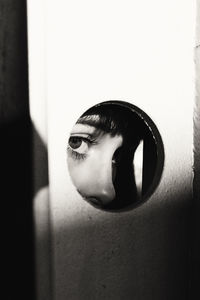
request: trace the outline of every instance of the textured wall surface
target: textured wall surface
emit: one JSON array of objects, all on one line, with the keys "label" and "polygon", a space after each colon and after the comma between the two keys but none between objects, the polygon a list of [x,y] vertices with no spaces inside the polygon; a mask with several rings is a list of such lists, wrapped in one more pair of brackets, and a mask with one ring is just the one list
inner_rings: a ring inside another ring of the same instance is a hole
[{"label": "textured wall surface", "polygon": [[[194,87],[193,60],[194,38],[194,21],[193,4],[186,1],[146,1],[141,3],[129,1],[107,1],[95,2],[87,0],[84,4],[80,1],[76,4],[50,1],[47,19],[47,49],[48,130],[51,218],[53,238],[53,250],[54,296],[56,300],[73,299],[187,299],[189,278],[189,240],[190,212],[192,200],[192,130]],[[165,164],[161,181],[156,191],[146,203],[136,209],[121,213],[111,213],[95,209],[81,199],[72,185],[68,175],[65,152],[67,137],[75,121],[86,109],[95,104],[110,99],[125,100],[137,105],[149,114],[158,127],[162,136],[165,150]]]},{"label": "textured wall surface", "polygon": [[[45,299],[45,291],[49,294],[51,285],[54,300],[75,299],[124,299],[149,300],[188,299],[189,291],[189,259],[191,238],[192,172],[192,128],[194,89],[193,58],[194,36],[194,18],[193,2],[183,1],[152,1],[130,6],[135,1],[117,1],[117,5],[110,1],[101,1],[101,4],[93,1],[77,2],[48,1],[48,10],[40,7],[39,0],[34,11],[34,1],[30,1],[29,19],[32,36],[35,42],[30,45],[31,54],[32,118],[43,143],[48,143],[49,161],[50,189],[49,199],[50,203],[51,241],[52,257],[48,254],[48,204],[45,192],[37,196],[36,224],[39,245],[38,250],[38,275],[39,299]],[[139,106],[153,119],[161,133],[165,149],[165,164],[162,178],[159,187],[146,203],[134,210],[121,213],[110,213],[94,209],[79,197],[71,183],[66,165],[66,142],[72,126],[76,120],[87,108],[102,100],[118,99],[128,101]],[[42,122],[46,119],[36,112],[46,92],[48,141],[46,139]],[[43,38],[41,28],[46,29],[45,44],[41,47]],[[33,31],[36,18],[37,20],[36,32]],[[51,266],[51,279],[49,275],[49,262]],[[45,83],[45,92],[40,85]],[[39,97],[40,103],[35,104]]]}]

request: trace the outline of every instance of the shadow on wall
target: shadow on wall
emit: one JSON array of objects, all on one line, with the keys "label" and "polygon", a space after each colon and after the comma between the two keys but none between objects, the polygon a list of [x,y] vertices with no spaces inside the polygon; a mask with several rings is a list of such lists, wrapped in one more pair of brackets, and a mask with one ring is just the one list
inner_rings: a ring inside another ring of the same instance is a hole
[{"label": "shadow on wall", "polygon": [[[194,112],[194,170],[193,193],[193,209],[191,219],[191,224],[192,228],[191,233],[191,289],[190,293],[191,299],[198,299],[200,296],[199,284],[200,268],[200,236],[199,232],[200,226],[200,182],[200,78],[200,33],[200,27],[199,25],[199,30],[197,33],[197,45],[195,50],[196,84],[196,98]],[[200,2],[198,0],[198,11],[197,17],[200,26]]]},{"label": "shadow on wall", "polygon": [[[27,112],[27,116],[22,117],[6,124],[1,124],[0,130],[1,142],[1,177],[3,181],[1,193],[2,205],[1,209],[2,215],[3,225],[5,229],[5,238],[3,242],[5,249],[5,253],[6,269],[4,273],[8,285],[13,287],[7,290],[8,299],[12,299],[12,296],[22,299],[35,299],[36,288],[35,277],[42,272],[45,273],[43,279],[43,289],[45,289],[46,297],[49,292],[49,281],[50,271],[49,267],[50,263],[50,248],[49,231],[47,231],[42,241],[38,245],[35,223],[35,217],[33,211],[34,205],[33,200],[36,193],[44,187],[48,187],[47,150],[39,136],[32,126]],[[40,251],[40,256],[43,255],[44,260],[40,261],[40,265],[37,264],[38,270],[36,268],[36,264],[35,249]],[[48,229],[49,218],[47,218],[45,226]],[[46,203],[46,211],[48,208],[48,203]]]},{"label": "shadow on wall", "polygon": [[51,270],[52,265],[51,246],[50,218],[49,196],[48,193],[48,157],[47,148],[33,125],[32,132],[32,183],[33,193],[32,197],[33,201],[34,226],[35,250],[35,284],[36,294],[37,300],[52,300],[52,274]]},{"label": "shadow on wall", "polygon": [[81,209],[69,219],[58,228],[55,234],[54,246],[56,247],[55,266],[56,278],[56,299],[86,300],[91,299],[146,299],[151,300],[160,299],[167,300],[188,299],[189,265],[189,250],[188,246],[189,232],[189,222],[191,195],[180,194],[171,199],[166,195],[159,204],[155,203],[147,203],[129,213],[103,213],[99,216],[93,210]]},{"label": "shadow on wall", "polygon": [[[1,216],[3,232],[1,243],[1,247],[4,251],[2,256],[5,266],[1,271],[4,280],[2,286],[6,290],[0,292],[8,299],[35,300],[34,266],[35,262],[34,253],[33,203],[32,198],[33,194],[32,171],[32,155],[31,142],[34,135],[32,129],[29,114],[28,87],[27,34],[26,0],[17,1],[13,0],[2,0],[0,3],[0,130],[1,144],[0,149],[1,165]],[[41,151],[43,146],[38,146]]]},{"label": "shadow on wall", "polygon": [[48,176],[48,157],[46,145],[45,145],[36,129],[35,128],[33,124],[32,126],[32,141],[31,145],[32,153],[32,162],[33,166],[32,173],[32,178],[33,194],[36,195],[42,188],[47,187],[49,183]]},{"label": "shadow on wall", "polygon": [[3,225],[5,237],[2,243],[5,252],[2,258],[6,263],[5,268],[5,272],[2,272],[8,286],[6,290],[6,295],[7,299],[12,299],[12,297],[23,299],[34,299],[34,255],[33,232],[32,200],[31,195],[31,157],[30,146],[31,130],[29,117],[27,115],[6,124],[1,124],[1,177],[4,181],[1,185],[1,218],[3,221]]}]

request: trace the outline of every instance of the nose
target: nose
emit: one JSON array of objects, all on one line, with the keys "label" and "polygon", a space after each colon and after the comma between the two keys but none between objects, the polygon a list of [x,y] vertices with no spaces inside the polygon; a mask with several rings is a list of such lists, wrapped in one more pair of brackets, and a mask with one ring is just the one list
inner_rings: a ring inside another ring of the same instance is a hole
[{"label": "nose", "polygon": [[71,158],[68,163],[72,180],[79,193],[89,202],[101,207],[104,207],[110,204],[116,197],[116,193],[115,188],[113,182],[115,180],[116,172],[115,156],[116,150],[120,148],[122,145],[123,140],[121,135],[117,135],[113,137],[108,134],[104,134],[103,136],[99,138],[98,142],[89,148],[86,158],[82,160],[75,160]]},{"label": "nose", "polygon": [[96,173],[96,177],[94,173],[88,187],[86,195],[85,195],[87,199],[88,200],[93,203],[100,206],[105,206],[109,204],[114,200],[116,195],[115,193],[115,189],[113,183],[113,178],[115,171],[115,166],[112,161],[112,157],[110,157],[103,161],[99,161],[98,168],[95,173]]}]

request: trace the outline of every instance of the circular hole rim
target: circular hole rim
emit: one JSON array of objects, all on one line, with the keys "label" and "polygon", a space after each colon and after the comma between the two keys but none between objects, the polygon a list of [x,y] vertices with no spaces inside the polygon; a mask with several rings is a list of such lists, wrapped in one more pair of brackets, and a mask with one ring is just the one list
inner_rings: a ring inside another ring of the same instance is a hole
[{"label": "circular hole rim", "polygon": [[[90,205],[99,210],[103,211],[117,213],[115,212],[120,212],[129,211],[134,209],[142,205],[149,200],[149,199],[153,194],[157,188],[160,182],[162,175],[164,166],[165,154],[164,150],[164,146],[161,135],[157,127],[151,118],[140,108],[134,104],[123,100],[109,100],[107,101],[99,102],[88,109],[88,110],[96,107],[110,105],[120,106],[129,110],[137,115],[143,121],[150,132],[156,146],[156,151],[157,159],[155,171],[153,179],[146,193],[139,199],[135,202],[119,208],[112,208],[100,207],[93,204],[89,202]],[[84,113],[88,111],[86,110]]]}]

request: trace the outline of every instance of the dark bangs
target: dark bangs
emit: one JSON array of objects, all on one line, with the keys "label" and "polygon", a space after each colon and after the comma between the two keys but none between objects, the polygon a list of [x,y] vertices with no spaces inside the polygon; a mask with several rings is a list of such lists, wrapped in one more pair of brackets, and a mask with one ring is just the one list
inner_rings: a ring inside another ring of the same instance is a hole
[{"label": "dark bangs", "polygon": [[79,119],[77,123],[87,124],[88,125],[93,126],[107,133],[111,134],[111,137],[115,135],[120,134],[127,139],[134,137],[137,140],[141,138],[138,129],[140,129],[139,124],[141,121],[135,112],[132,111],[128,108],[123,106],[110,104],[101,104],[91,108],[84,113]]}]

